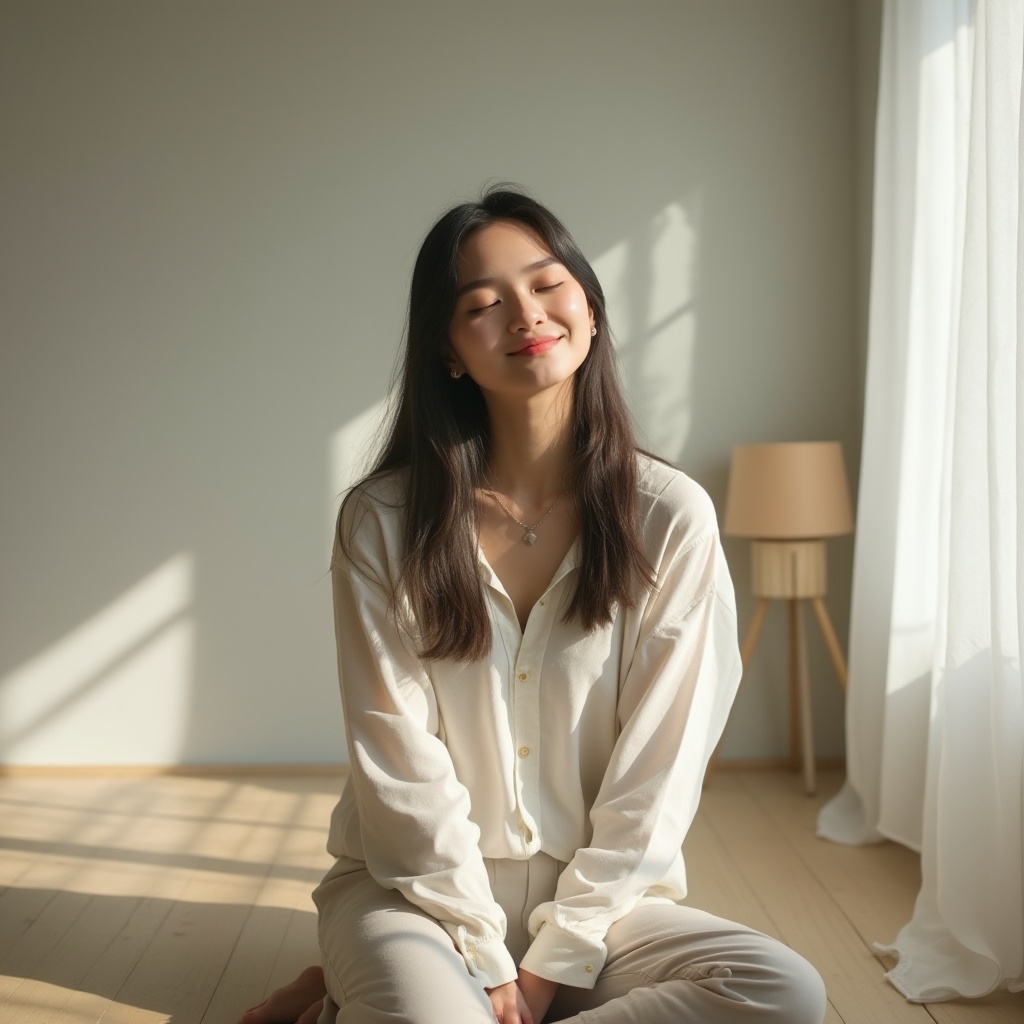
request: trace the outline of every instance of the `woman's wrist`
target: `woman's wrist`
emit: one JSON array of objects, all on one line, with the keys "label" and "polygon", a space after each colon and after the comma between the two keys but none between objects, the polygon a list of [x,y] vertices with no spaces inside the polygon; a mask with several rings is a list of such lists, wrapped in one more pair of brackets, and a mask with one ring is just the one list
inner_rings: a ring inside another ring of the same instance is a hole
[{"label": "woman's wrist", "polygon": [[520,969],[518,979],[518,985],[529,1008],[536,1022],[540,1022],[546,1014],[559,988],[559,984],[539,976],[525,969]]}]

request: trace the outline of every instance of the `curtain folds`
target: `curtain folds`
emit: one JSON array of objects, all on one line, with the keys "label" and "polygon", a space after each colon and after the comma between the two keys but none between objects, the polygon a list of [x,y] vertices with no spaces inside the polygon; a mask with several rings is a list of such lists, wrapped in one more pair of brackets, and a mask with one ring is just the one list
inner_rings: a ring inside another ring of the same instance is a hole
[{"label": "curtain folds", "polygon": [[848,782],[820,814],[819,834],[851,844],[888,837],[921,851],[923,882],[913,917],[884,951],[898,957],[888,979],[915,1002],[985,994],[999,988],[1024,989],[1024,692],[1021,673],[1024,608],[1024,236],[1019,222],[1024,5],[1017,0],[885,0],[876,142],[874,225],[865,419],[851,616],[847,716]]}]

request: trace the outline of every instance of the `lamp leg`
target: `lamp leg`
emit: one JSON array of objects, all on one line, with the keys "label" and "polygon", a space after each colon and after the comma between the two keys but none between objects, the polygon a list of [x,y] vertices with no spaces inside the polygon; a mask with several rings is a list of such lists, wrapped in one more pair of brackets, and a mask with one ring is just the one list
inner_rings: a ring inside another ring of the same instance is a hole
[{"label": "lamp leg", "polygon": [[760,598],[755,609],[751,622],[741,648],[741,659],[743,667],[746,667],[751,657],[762,629],[768,605],[768,599]]},{"label": "lamp leg", "polygon": [[848,681],[847,667],[824,603],[820,597],[814,597],[810,601],[826,644],[827,649],[838,677],[842,690],[846,693]]},{"label": "lamp leg", "polygon": [[811,694],[806,641],[806,634],[804,626],[802,602],[793,600],[793,609],[796,637],[799,689],[799,705],[802,745],[802,756],[804,787],[806,795],[813,795],[816,791],[815,758],[814,751]]},{"label": "lamp leg", "polygon": [[789,728],[790,750],[790,767],[795,771],[800,768],[801,727],[799,711],[800,701],[799,657],[799,634],[797,612],[797,599],[791,597],[788,602],[789,694],[789,707],[790,717]]}]

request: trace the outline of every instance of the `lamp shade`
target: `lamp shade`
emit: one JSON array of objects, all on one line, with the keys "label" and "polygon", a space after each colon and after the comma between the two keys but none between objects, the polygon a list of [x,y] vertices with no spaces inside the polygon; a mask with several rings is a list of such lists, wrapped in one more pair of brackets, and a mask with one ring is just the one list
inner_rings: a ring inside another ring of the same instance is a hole
[{"label": "lamp shade", "polygon": [[841,444],[836,442],[738,444],[733,449],[723,529],[725,534],[762,539],[808,539],[846,534],[853,530],[852,509]]}]

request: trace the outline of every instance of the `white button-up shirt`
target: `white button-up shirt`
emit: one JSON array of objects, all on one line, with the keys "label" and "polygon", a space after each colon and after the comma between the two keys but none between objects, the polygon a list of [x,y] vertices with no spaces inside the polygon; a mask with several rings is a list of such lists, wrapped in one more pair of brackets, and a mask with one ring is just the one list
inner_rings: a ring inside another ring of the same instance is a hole
[{"label": "white button-up shirt", "polygon": [[551,981],[592,988],[606,958],[605,932],[647,895],[682,899],[686,890],[681,844],[697,807],[705,767],[723,728],[741,676],[733,589],[719,541],[715,511],[704,490],[678,470],[639,455],[643,543],[657,585],[632,608],[618,608],[610,625],[587,632],[577,621],[562,621],[577,575],[578,547],[571,548],[521,630],[512,602],[481,552],[479,566],[493,631],[491,654],[478,662],[424,661],[417,656],[408,602],[395,592],[402,552],[401,475],[374,481],[348,501],[338,524],[349,554],[336,545],[332,570],[340,679],[351,768],[350,779],[332,817],[328,849],[338,859],[327,878],[365,866],[381,885],[397,890],[444,925],[474,974],[486,988],[516,979],[517,969],[504,944],[505,917],[491,893],[484,858],[527,858],[539,850],[566,864],[553,899],[537,907],[528,922],[533,940],[521,966]]}]

